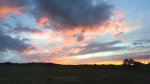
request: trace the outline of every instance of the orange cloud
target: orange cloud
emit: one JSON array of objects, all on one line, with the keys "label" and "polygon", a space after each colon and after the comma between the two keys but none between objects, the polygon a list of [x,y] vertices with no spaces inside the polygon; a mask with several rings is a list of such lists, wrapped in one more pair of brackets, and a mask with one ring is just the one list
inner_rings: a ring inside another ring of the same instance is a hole
[{"label": "orange cloud", "polygon": [[40,20],[36,23],[41,27],[42,27],[44,23],[49,21],[49,19],[47,17],[44,17],[40,18]]},{"label": "orange cloud", "polygon": [[12,12],[16,14],[20,14],[21,12],[19,11],[25,7],[14,7],[4,6],[0,6],[0,18],[3,18],[7,16],[7,13]]},{"label": "orange cloud", "polygon": [[76,62],[71,62],[71,60],[75,60],[75,58],[65,58],[68,56],[64,55],[66,56],[54,57],[50,60],[47,61],[59,64],[72,64]]},{"label": "orange cloud", "polygon": [[124,12],[118,11],[114,14],[119,17],[123,17],[124,16]]},{"label": "orange cloud", "polygon": [[47,52],[49,53],[58,53],[63,51],[62,48],[63,47],[59,47],[57,46],[52,49]]},{"label": "orange cloud", "polygon": [[137,53],[136,55],[138,56],[149,55],[150,55],[150,53]]},{"label": "orange cloud", "polygon": [[121,53],[121,51],[114,51],[111,53]]},{"label": "orange cloud", "polygon": [[33,47],[31,46],[28,47],[21,52],[25,54],[31,51]]},{"label": "orange cloud", "polygon": [[32,43],[33,45],[28,47],[21,52],[25,54],[31,52],[31,50],[33,54],[35,54],[42,53],[44,50],[45,49],[41,47],[34,41],[32,41]]}]

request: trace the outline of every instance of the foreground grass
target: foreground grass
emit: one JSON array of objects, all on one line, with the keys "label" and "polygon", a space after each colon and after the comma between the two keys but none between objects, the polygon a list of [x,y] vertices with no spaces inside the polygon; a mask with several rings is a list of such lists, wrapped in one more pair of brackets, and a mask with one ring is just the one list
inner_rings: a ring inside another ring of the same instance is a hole
[{"label": "foreground grass", "polygon": [[20,65],[0,65],[0,84],[150,84],[150,66],[132,67],[116,66],[63,66],[55,65],[37,64],[24,64]]}]

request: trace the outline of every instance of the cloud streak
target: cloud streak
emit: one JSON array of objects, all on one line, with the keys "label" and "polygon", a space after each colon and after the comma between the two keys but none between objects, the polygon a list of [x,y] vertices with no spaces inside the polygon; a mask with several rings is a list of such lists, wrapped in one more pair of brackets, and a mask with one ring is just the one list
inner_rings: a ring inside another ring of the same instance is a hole
[{"label": "cloud streak", "polygon": [[123,48],[121,47],[109,47],[107,46],[112,46],[116,44],[121,43],[121,41],[114,41],[110,42],[102,43],[94,42],[88,44],[88,45],[81,47],[85,49],[80,51],[80,52],[73,54],[71,55],[83,55],[93,53],[101,52],[114,51],[120,50]]}]

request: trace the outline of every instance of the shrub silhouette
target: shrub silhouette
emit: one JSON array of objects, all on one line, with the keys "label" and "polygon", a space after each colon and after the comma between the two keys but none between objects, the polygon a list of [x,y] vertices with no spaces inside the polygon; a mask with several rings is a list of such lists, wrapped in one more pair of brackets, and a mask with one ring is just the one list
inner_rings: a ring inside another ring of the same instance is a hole
[{"label": "shrub silhouette", "polygon": [[143,66],[144,64],[140,62],[136,62],[136,60],[133,64],[135,65],[133,66]]}]

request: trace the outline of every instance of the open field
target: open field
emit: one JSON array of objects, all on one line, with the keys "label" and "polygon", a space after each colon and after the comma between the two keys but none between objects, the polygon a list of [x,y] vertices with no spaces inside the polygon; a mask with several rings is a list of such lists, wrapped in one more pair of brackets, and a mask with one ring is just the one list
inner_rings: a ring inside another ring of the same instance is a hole
[{"label": "open field", "polygon": [[21,65],[13,64],[0,64],[0,84],[150,84],[150,67],[149,65],[137,67],[133,67],[117,66],[111,66],[113,65],[105,66],[89,66],[85,65],[79,66],[65,66],[46,64],[19,64]]}]

